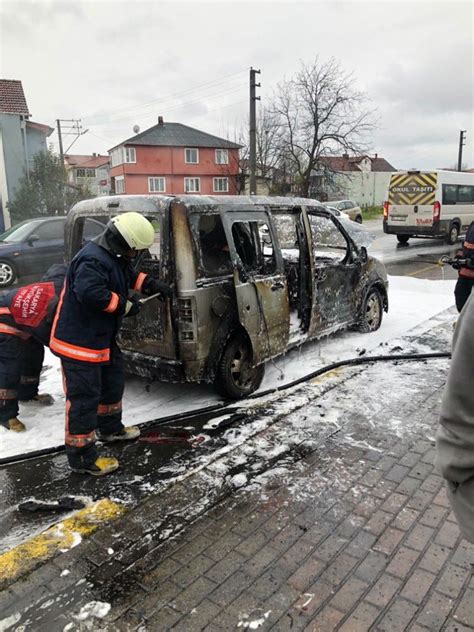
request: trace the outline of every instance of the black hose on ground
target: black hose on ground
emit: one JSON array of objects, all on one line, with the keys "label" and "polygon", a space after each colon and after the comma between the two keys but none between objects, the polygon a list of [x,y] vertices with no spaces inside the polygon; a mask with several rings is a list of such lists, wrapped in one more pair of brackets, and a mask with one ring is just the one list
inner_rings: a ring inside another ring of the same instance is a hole
[{"label": "black hose on ground", "polygon": [[[256,399],[292,388],[304,382],[315,378],[325,373],[341,367],[354,366],[384,361],[416,361],[434,359],[451,358],[451,352],[433,352],[435,353],[390,355],[367,356],[338,361],[314,371],[291,382],[262,392],[255,392],[245,399]],[[230,402],[223,401],[217,404],[188,412],[176,414],[142,423],[137,425],[141,428],[152,425],[161,425],[178,420],[183,420],[202,415],[217,412],[230,406]],[[0,459],[0,466],[5,466],[25,460],[30,460],[65,451],[65,445],[52,447]],[[231,402],[236,405],[235,400]]]}]

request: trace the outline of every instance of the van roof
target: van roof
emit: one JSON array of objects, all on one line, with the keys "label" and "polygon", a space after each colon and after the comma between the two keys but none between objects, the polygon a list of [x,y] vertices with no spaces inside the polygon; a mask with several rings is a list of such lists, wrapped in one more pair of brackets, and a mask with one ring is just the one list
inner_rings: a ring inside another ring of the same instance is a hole
[{"label": "van roof", "polygon": [[133,211],[150,212],[164,211],[168,208],[171,201],[182,202],[195,207],[213,207],[228,204],[243,206],[253,205],[302,206],[319,206],[323,204],[315,199],[292,197],[246,196],[227,195],[223,196],[191,195],[115,195],[113,196],[103,196],[79,202],[72,207],[69,213],[78,214],[98,214],[102,211],[108,213],[115,209],[119,212]]}]

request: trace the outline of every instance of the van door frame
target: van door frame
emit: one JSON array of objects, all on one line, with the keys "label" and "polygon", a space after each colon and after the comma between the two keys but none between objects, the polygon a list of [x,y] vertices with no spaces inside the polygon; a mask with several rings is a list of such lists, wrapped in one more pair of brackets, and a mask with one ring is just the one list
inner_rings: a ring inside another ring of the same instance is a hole
[{"label": "van door frame", "polygon": [[[241,205],[233,207],[221,206],[219,210],[229,246],[232,264],[238,315],[240,323],[247,333],[252,345],[254,366],[285,352],[288,346],[290,316],[287,280],[284,271],[280,247],[272,221],[271,213],[264,205],[254,206]],[[267,224],[271,236],[275,261],[275,271],[270,274],[255,274],[245,269],[234,243],[232,227],[236,222],[260,222]],[[277,323],[273,327],[272,322]]]}]

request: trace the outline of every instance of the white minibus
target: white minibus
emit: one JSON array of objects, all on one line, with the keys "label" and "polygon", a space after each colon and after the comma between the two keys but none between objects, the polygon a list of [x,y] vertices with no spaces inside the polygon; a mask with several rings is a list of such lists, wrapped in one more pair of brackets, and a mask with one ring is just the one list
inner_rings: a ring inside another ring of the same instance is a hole
[{"label": "white minibus", "polygon": [[383,228],[385,233],[396,235],[399,242],[406,244],[410,237],[420,237],[443,238],[450,244],[454,244],[474,219],[474,173],[439,170],[435,171],[425,171],[411,170],[392,174],[389,185],[387,199],[384,203]]}]

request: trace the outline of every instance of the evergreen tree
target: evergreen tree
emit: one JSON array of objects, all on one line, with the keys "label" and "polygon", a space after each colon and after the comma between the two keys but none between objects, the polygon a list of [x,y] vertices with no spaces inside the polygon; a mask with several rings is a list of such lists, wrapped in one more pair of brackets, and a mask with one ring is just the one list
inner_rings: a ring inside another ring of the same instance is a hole
[{"label": "evergreen tree", "polygon": [[93,196],[92,192],[86,187],[75,185],[70,185],[67,181],[67,174],[59,156],[55,155],[50,151],[37,153],[33,160],[33,166],[28,175],[24,174],[13,199],[8,205],[12,223],[15,224],[23,220],[36,217],[62,215],[66,214],[70,207],[79,201]]}]

